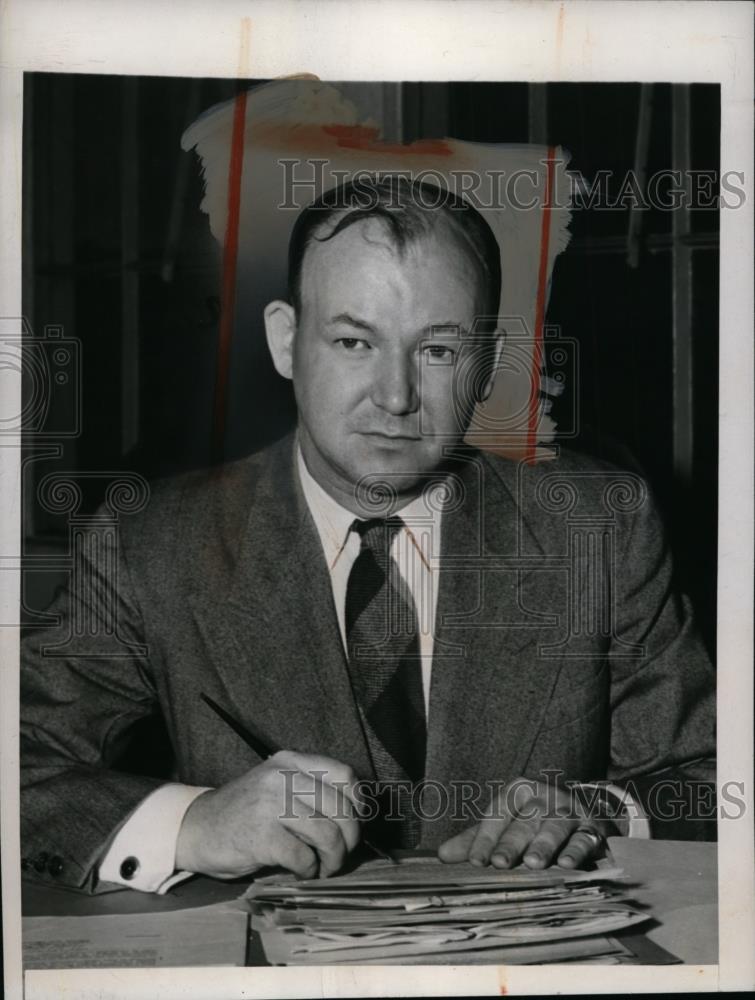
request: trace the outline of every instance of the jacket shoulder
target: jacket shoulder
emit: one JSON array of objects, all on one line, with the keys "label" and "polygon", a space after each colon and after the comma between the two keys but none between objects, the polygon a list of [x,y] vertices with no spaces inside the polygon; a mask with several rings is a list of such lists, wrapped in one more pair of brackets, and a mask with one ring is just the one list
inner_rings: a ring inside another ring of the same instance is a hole
[{"label": "jacket shoulder", "polygon": [[524,459],[514,459],[491,452],[480,452],[485,467],[508,487],[515,487],[516,482],[524,477],[533,483],[552,475],[575,476],[587,481],[592,473],[596,479],[610,477],[631,476],[644,483],[643,478],[635,471],[623,468],[608,461],[570,448],[560,446],[553,450],[553,457],[530,464]]},{"label": "jacket shoulder", "polygon": [[495,496],[496,491],[508,496],[523,521],[546,550],[550,550],[565,528],[567,521],[578,520],[584,525],[612,522],[624,542],[637,531],[660,539],[663,535],[663,527],[650,488],[642,475],[633,469],[623,468],[606,460],[560,446],[551,459],[530,464],[523,460],[515,460],[484,452],[482,461],[488,496]]},{"label": "jacket shoulder", "polygon": [[149,499],[145,507],[138,515],[124,519],[122,536],[128,552],[141,551],[153,558],[157,557],[182,559],[187,554],[206,547],[211,539],[225,547],[236,548],[251,510],[259,503],[269,502],[269,492],[266,488],[272,464],[280,460],[287,447],[285,440],[241,459],[214,467],[196,470],[150,483]]}]

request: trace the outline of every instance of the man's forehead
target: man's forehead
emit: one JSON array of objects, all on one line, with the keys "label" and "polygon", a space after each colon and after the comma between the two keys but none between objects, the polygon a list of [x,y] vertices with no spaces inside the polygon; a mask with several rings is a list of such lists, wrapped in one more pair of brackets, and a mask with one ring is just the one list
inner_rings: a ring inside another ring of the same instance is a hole
[{"label": "man's forehead", "polygon": [[326,224],[316,231],[304,254],[301,274],[303,291],[314,282],[316,288],[322,280],[335,279],[333,283],[337,285],[345,269],[352,271],[363,267],[368,270],[387,265],[399,271],[415,269],[421,263],[423,270],[446,270],[450,277],[457,276],[467,284],[471,281],[478,284],[479,275],[469,251],[447,222],[440,218],[425,231],[414,234],[407,238],[400,238],[392,231],[388,222],[378,217],[360,218],[331,236],[339,220]]},{"label": "man's forehead", "polygon": [[314,264],[310,271],[304,273],[301,298],[304,311],[310,306],[315,310],[319,323],[362,321],[380,329],[388,320],[419,332],[436,325],[469,327],[480,307],[478,289],[474,274],[453,260],[438,264],[440,258],[429,257],[420,246],[403,257],[394,256],[388,257],[378,252],[360,259],[351,254]]}]

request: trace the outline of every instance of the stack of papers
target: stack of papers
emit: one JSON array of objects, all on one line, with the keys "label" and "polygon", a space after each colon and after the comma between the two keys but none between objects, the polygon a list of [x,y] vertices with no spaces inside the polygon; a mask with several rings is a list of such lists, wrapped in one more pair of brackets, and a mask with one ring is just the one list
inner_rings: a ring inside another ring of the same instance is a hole
[{"label": "stack of papers", "polygon": [[255,881],[247,893],[252,913],[252,927],[260,936],[267,960],[278,965],[427,963],[440,960],[453,965],[476,958],[517,963],[576,960],[627,951],[607,935],[649,919],[630,904],[620,881],[622,870],[606,865],[589,872],[556,869],[532,871],[523,867],[507,871],[462,864],[444,864],[433,858],[410,856],[393,863],[381,860],[367,862],[348,874],[321,880],[299,881],[289,875],[275,875]]}]

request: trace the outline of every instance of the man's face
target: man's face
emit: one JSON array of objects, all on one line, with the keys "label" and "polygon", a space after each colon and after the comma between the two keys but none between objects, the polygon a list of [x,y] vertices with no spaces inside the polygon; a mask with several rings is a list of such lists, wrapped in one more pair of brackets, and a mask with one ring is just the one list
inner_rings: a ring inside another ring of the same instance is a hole
[{"label": "man's face", "polygon": [[402,255],[391,243],[381,221],[367,220],[350,226],[331,240],[309,245],[302,270],[301,309],[293,344],[292,373],[298,409],[301,447],[311,474],[334,498],[354,509],[355,486],[366,478],[383,477],[403,500],[417,492],[442,461],[444,446],[462,440],[474,406],[472,378],[455,378],[464,338],[470,336],[476,316],[483,311],[478,275],[468,258],[444,227],[408,246]]}]

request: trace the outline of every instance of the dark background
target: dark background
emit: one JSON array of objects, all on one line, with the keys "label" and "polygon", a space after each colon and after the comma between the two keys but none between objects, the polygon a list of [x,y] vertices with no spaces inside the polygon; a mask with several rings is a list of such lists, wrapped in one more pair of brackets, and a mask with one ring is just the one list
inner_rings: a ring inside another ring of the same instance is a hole
[{"label": "dark background", "polygon": [[[66,548],[66,522],[39,507],[34,488],[46,471],[133,469],[151,478],[212,462],[211,426],[219,314],[219,255],[200,207],[202,188],[197,157],[180,149],[179,136],[200,111],[250,85],[234,81],[29,74],[25,77],[24,170],[24,312],[38,338],[53,324],[81,342],[81,434],[60,440],[61,455],[46,459],[39,444],[27,449],[25,470],[25,552],[43,558]],[[674,226],[674,212],[576,210],[571,245],[557,260],[547,320],[579,343],[579,372],[554,410],[555,419],[579,404],[579,435],[566,443],[640,468],[648,477],[666,521],[682,588],[691,595],[705,640],[714,653],[716,594],[716,516],[718,377],[718,211],[695,210]],[[413,83],[364,85],[391,89],[400,140],[447,135],[465,140],[561,144],[572,153],[570,165],[590,182],[599,170],[611,170],[618,179],[640,166],[649,174],[676,165],[719,173],[719,88],[714,85]],[[229,429],[226,458],[252,451],[288,431],[294,414],[289,386],[275,374],[263,343],[245,353],[250,398],[261,417]],[[24,601],[29,614],[44,607],[58,574],[36,572],[24,577]],[[53,444],[56,419],[63,426],[74,385],[55,388],[48,420]],[[101,499],[103,479],[85,484],[85,507],[92,510]]]}]

